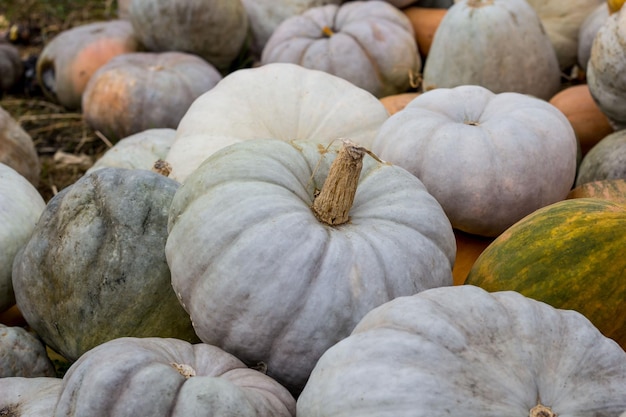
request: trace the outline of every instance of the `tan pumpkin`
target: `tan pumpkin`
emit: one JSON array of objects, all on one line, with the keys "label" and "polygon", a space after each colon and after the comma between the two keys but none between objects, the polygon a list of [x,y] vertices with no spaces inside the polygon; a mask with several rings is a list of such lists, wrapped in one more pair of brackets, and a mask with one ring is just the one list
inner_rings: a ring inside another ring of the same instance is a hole
[{"label": "tan pumpkin", "polygon": [[406,105],[421,93],[415,92],[408,92],[406,93],[395,94],[388,96],[382,97],[380,100],[390,115],[392,115],[403,109]]},{"label": "tan pumpkin", "polygon": [[470,270],[476,260],[487,246],[495,239],[493,238],[471,234],[455,229],[454,231],[456,242],[456,256],[453,268],[453,281],[454,285],[463,285]]},{"label": "tan pumpkin", "polygon": [[138,52],[117,56],[98,69],[86,86],[82,101],[84,118],[91,127],[102,132],[112,140],[117,140],[151,128],[175,128],[193,101],[199,96],[214,87],[221,79],[221,75],[216,68],[198,56],[182,52],[166,52],[160,53]]},{"label": "tan pumpkin", "polygon": [[593,146],[606,136],[614,131],[607,117],[600,109],[590,93],[589,88],[587,84],[580,84],[565,88],[551,98],[549,102],[563,112],[572,125],[580,145],[582,155],[586,154]]},{"label": "tan pumpkin", "polygon": [[423,57],[427,56],[429,51],[436,31],[441,21],[445,15],[448,9],[446,8],[441,8],[419,7],[420,3],[418,1],[417,5],[402,9],[403,13],[408,17],[412,25],[419,50]]},{"label": "tan pumpkin", "polygon": [[606,199],[620,203],[626,204],[626,179],[620,178],[614,178],[587,182],[576,187],[571,190],[566,197],[567,199],[578,198],[586,198],[590,197]]},{"label": "tan pumpkin", "polygon": [[81,25],[62,32],[51,40],[43,49],[37,61],[36,74],[37,80],[43,91],[50,98],[56,100],[64,106],[70,109],[80,109],[82,95],[88,81],[95,71],[113,57],[121,54],[139,51],[140,47],[130,23],[124,20],[112,20]]}]

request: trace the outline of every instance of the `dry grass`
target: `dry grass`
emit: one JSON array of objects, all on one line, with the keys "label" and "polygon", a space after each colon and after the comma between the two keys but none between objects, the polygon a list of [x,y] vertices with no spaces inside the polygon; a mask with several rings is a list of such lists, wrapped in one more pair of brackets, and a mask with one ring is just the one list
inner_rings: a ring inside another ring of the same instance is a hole
[{"label": "dry grass", "polygon": [[[47,201],[60,190],[73,183],[84,173],[90,164],[111,146],[85,123],[80,113],[66,110],[59,104],[44,96],[32,80],[26,80],[27,85],[3,96],[0,102],[0,106],[12,115],[33,139],[42,163],[39,191]],[[116,4],[112,0],[63,0],[59,1],[47,0],[13,0],[5,6],[0,6],[0,36],[5,36],[9,29],[15,25],[21,28],[21,38],[16,44],[24,60],[37,57],[45,45],[57,34],[72,27],[91,22],[111,19],[117,16]]]}]

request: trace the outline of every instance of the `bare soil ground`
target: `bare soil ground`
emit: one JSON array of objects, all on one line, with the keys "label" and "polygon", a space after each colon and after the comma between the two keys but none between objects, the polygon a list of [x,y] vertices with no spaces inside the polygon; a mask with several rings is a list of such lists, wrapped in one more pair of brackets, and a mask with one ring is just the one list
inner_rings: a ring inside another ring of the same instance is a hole
[{"label": "bare soil ground", "polygon": [[3,95],[0,100],[0,106],[15,118],[34,141],[42,166],[40,178],[39,190],[46,201],[62,189],[74,183],[103,152],[111,145],[88,126],[79,112],[69,111],[49,97],[44,96],[35,79],[35,64],[38,56],[45,45],[56,35],[62,31],[82,24],[117,18],[117,10],[115,0],[0,0],[0,37],[7,39],[18,48],[26,68],[22,82],[11,91]]}]

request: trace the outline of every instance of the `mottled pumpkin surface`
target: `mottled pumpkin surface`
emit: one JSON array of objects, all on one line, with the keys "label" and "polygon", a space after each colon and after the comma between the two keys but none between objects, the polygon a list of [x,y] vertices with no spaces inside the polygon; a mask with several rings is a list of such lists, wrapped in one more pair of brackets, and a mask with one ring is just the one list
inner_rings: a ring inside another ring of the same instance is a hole
[{"label": "mottled pumpkin surface", "polygon": [[538,210],[513,225],[492,242],[477,259],[469,273],[466,283],[478,286],[490,291],[513,290],[559,308],[576,310],[584,314],[606,335],[616,340],[622,347],[626,347],[626,284],[624,277],[626,269],[626,258],[623,251],[626,246],[626,209],[624,205],[596,198],[580,198],[562,201]]}]

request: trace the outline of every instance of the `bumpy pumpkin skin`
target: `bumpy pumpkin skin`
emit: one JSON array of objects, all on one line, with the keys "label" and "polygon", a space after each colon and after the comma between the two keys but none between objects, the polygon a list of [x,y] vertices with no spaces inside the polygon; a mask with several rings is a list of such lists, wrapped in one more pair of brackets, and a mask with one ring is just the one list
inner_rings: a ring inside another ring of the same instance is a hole
[{"label": "bumpy pumpkin skin", "polygon": [[[359,323],[350,336],[329,349],[318,362],[297,404],[297,416],[302,417],[326,417],[351,415],[385,417],[463,416],[468,417],[537,416],[617,417],[626,407],[626,353],[613,341],[605,337],[582,315],[574,311],[560,310],[514,292],[489,293],[473,286],[457,286],[427,290],[411,297],[400,297],[373,310]],[[554,414],[529,412],[538,404],[549,407]]]},{"label": "bumpy pumpkin skin", "polygon": [[71,362],[91,348],[110,339],[123,336],[150,336],[173,337],[197,341],[188,316],[180,305],[170,285],[170,274],[164,253],[169,205],[178,186],[175,181],[150,171],[106,168],[85,176],[53,197],[47,205],[28,242],[14,263],[13,282],[17,303],[26,321],[49,346]]},{"label": "bumpy pumpkin skin", "polygon": [[14,169],[35,186],[38,186],[41,166],[37,152],[32,138],[9,113],[0,106],[0,163],[7,165]]},{"label": "bumpy pumpkin skin", "polygon": [[626,13],[623,8],[618,12],[611,14],[597,32],[592,45],[590,57],[587,68],[587,80],[591,93],[601,110],[606,114],[616,131],[626,127],[626,50],[623,46],[626,42]]},{"label": "bumpy pumpkin skin", "polygon": [[381,125],[389,116],[385,108],[375,96],[339,77],[317,70],[307,69],[291,63],[272,63],[256,68],[239,70],[228,75],[212,89],[198,98],[188,109],[177,128],[176,138],[166,159],[172,166],[171,178],[181,182],[209,156],[221,148],[241,141],[253,139],[310,140],[328,144],[339,138],[347,138],[360,145],[369,148]]},{"label": "bumpy pumpkin skin", "polygon": [[450,89],[441,88],[423,93],[404,108],[384,122],[371,148],[380,158],[403,167],[418,177],[441,204],[454,227],[467,233],[494,237],[532,211],[565,198],[575,180],[578,144],[572,126],[560,111],[545,101],[517,93],[505,93],[495,94],[480,86],[462,86]]},{"label": "bumpy pumpkin skin", "polygon": [[62,32],[51,40],[43,49],[37,61],[36,73],[38,82],[46,94],[51,98],[55,99],[68,109],[79,109],[81,105],[81,98],[88,81],[95,71],[113,57],[121,54],[137,52],[141,48],[130,23],[124,20],[110,20],[112,21],[96,22],[75,27]]},{"label": "bumpy pumpkin skin", "polygon": [[156,161],[165,158],[175,138],[175,129],[169,128],[156,128],[142,131],[127,137],[120,140],[112,147],[103,154],[86,173],[87,174],[106,167],[114,167],[130,169],[141,169],[152,170]]},{"label": "bumpy pumpkin skin", "polygon": [[126,54],[113,58],[95,72],[85,88],[82,100],[84,119],[93,128],[100,131],[115,143],[120,139],[151,128],[176,128],[188,108],[197,97],[214,87],[222,78],[216,68],[198,56],[181,52],[169,52],[157,53],[139,52]]},{"label": "bumpy pumpkin skin", "polygon": [[16,303],[12,281],[12,267],[14,259],[21,248],[27,243],[46,204],[44,200],[35,187],[16,171],[8,166],[0,163],[0,291],[0,311],[5,311]]},{"label": "bumpy pumpkin skin", "polygon": [[248,31],[248,19],[241,0],[221,0],[208,2],[203,0],[131,0],[127,10],[128,16],[137,37],[149,51],[157,52],[176,51],[187,52],[203,58],[221,71],[226,71],[242,50]]},{"label": "bumpy pumpkin skin", "polygon": [[558,308],[577,310],[586,316],[603,334],[616,340],[622,347],[626,347],[626,289],[622,278],[626,269],[626,258],[622,255],[626,242],[626,206],[603,199],[593,198],[577,198],[561,201],[538,210],[518,222],[495,239],[479,256],[469,273],[466,284],[479,286],[489,291],[513,290]]},{"label": "bumpy pumpkin skin", "polygon": [[60,395],[63,382],[61,378],[43,377],[9,377],[0,379],[0,415],[12,417],[32,417],[53,416],[55,407]]},{"label": "bumpy pumpkin skin", "polygon": [[[436,88],[448,88],[464,85],[479,85],[487,88],[496,93],[505,92],[515,92],[533,95],[547,100],[557,92],[560,86],[560,69],[555,50],[535,11],[526,0],[463,0],[451,6],[437,28],[427,59],[424,65],[423,86],[425,91]],[[484,31],[487,26],[490,30]]]},{"label": "bumpy pumpkin skin", "polygon": [[276,62],[287,62],[297,64],[307,68],[325,71],[345,79],[379,97],[407,91],[421,70],[421,60],[411,23],[407,17],[394,6],[380,1],[354,1],[338,5],[329,5],[309,9],[304,13],[285,20],[275,30],[265,46],[261,58],[261,64]]},{"label": "bumpy pumpkin skin", "polygon": [[7,326],[0,324],[0,378],[13,377],[54,377],[56,373],[54,366],[47,355],[46,348],[38,337],[24,328],[17,326]]},{"label": "bumpy pumpkin skin", "polygon": [[295,401],[286,389],[261,372],[246,367],[240,360],[216,347],[204,344],[192,344],[176,339],[152,338],[120,338],[100,345],[85,353],[67,372],[64,378],[64,384],[54,416],[81,417],[92,417],[97,409],[98,415],[114,417],[130,416],[143,417],[191,417],[214,416],[267,417],[295,417]]},{"label": "bumpy pumpkin skin", "polygon": [[576,186],[590,182],[600,180],[621,178],[626,180],[626,130],[619,130],[608,135],[602,139],[593,147],[588,152],[582,159],[578,171],[576,182]]},{"label": "bumpy pumpkin skin", "polygon": [[451,271],[455,253],[454,234],[447,218],[437,202],[414,176],[397,166],[378,163],[366,155],[348,224],[330,226],[318,220],[311,209],[315,189],[321,189],[336,151],[326,151],[323,145],[310,142],[289,142],[278,140],[255,140],[234,144],[212,155],[189,177],[176,194],[171,206],[166,253],[172,274],[172,285],[192,318],[196,332],[202,341],[221,347],[251,365],[264,362],[269,374],[294,392],[300,391],[315,362],[328,347],[347,335],[362,316],[373,307],[397,296],[415,293],[428,288],[453,284]]}]

